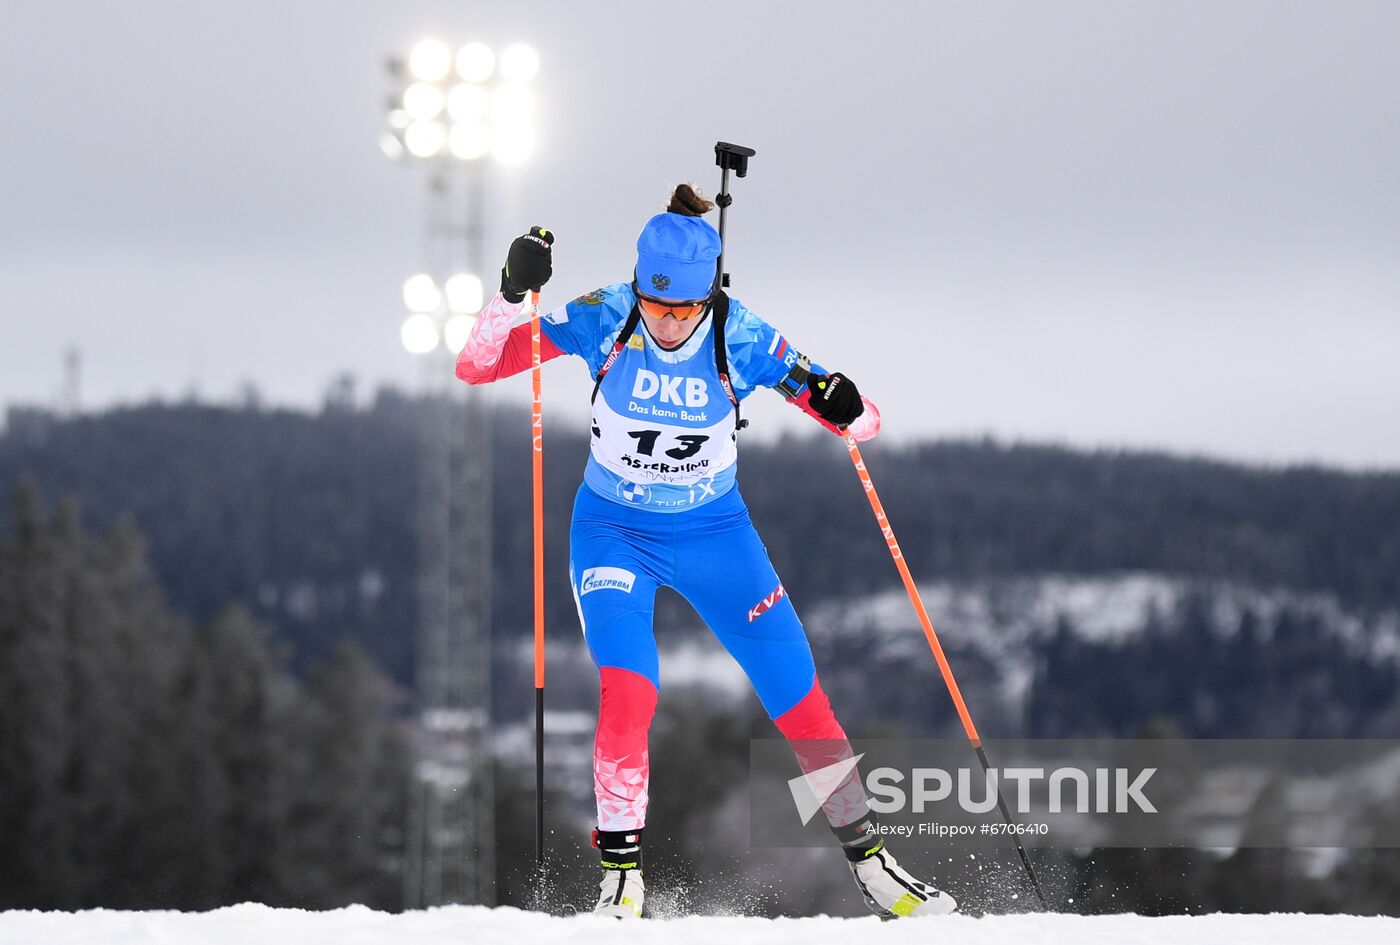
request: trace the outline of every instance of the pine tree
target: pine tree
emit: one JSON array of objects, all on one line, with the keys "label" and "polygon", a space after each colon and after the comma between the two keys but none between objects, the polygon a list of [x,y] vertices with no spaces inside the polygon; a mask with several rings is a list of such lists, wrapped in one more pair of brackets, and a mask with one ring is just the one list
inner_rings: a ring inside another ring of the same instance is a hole
[{"label": "pine tree", "polygon": [[33,489],[24,486],[15,501],[15,541],[0,548],[0,707],[0,842],[0,905],[61,908],[75,905],[79,882],[71,855],[73,819],[66,783],[74,736],[68,711],[73,694],[66,615],[65,576],[71,574],[79,553],[72,535],[44,526]]},{"label": "pine tree", "polygon": [[402,894],[392,870],[393,838],[403,821],[407,744],[390,721],[390,712],[400,698],[391,685],[359,648],[345,643],[329,663],[313,670],[294,727],[298,746],[288,837],[290,849],[282,862],[282,880],[300,903],[327,908],[362,902],[386,907],[398,904]]},{"label": "pine tree", "polygon": [[182,875],[180,813],[193,801],[171,764],[172,732],[178,723],[178,710],[172,699],[177,639],[187,628],[167,610],[161,590],[146,562],[144,540],[133,524],[122,520],[94,548],[93,567],[105,606],[98,632],[92,632],[87,672],[100,680],[110,715],[104,727],[102,779],[93,786],[107,795],[93,832],[103,838],[97,853],[106,868],[105,884],[92,891],[88,904],[127,908],[159,908],[175,904],[172,891]]},{"label": "pine tree", "polygon": [[180,899],[191,906],[210,907],[244,900],[274,902],[280,898],[274,874],[280,827],[284,824],[289,792],[278,770],[288,767],[287,725],[295,695],[290,679],[280,672],[262,629],[241,610],[230,609],[188,637],[182,648],[175,698],[180,714],[175,730],[182,780],[190,787],[191,805],[184,815],[190,867],[194,870]]}]

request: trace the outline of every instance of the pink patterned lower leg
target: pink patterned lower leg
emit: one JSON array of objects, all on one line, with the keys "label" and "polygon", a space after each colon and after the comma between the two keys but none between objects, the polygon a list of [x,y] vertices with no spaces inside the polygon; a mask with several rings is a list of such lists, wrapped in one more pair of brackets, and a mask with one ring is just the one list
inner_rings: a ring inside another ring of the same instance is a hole
[{"label": "pink patterned lower leg", "polygon": [[[797,704],[774,720],[779,729],[789,741],[804,774],[814,772],[853,756],[846,734],[835,717],[818,680],[814,679],[811,690]],[[832,827],[848,826],[869,814],[868,802],[857,769],[853,769],[823,804],[823,812]]]},{"label": "pink patterned lower leg", "polygon": [[657,690],[646,677],[628,670],[604,666],[600,672],[601,681],[600,706],[594,753],[594,777],[599,829],[606,831],[623,831],[644,827],[648,796],[649,763],[647,745],[647,735],[657,702]]}]

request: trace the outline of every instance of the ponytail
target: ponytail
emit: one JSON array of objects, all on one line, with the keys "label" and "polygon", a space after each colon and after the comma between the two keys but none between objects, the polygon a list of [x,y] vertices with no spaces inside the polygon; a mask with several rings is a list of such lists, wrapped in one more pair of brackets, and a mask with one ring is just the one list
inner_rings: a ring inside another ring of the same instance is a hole
[{"label": "ponytail", "polygon": [[691,183],[681,183],[674,188],[667,207],[666,212],[695,217],[699,217],[713,209],[715,204],[701,195]]}]

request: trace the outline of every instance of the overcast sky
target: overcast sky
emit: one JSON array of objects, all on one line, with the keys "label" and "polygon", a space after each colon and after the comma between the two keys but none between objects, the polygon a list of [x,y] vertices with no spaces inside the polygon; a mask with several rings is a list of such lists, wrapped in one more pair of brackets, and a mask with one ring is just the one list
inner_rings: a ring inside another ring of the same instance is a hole
[{"label": "overcast sky", "polygon": [[[419,383],[421,364],[398,344],[401,281],[423,265],[424,174],[389,162],[376,146],[391,85],[382,63],[422,38],[533,43],[541,53],[538,154],[516,171],[493,170],[489,237],[496,257],[525,226],[542,222],[559,234],[546,305],[631,276],[636,232],[678,179],[715,189],[712,144],[723,137],[758,149],[749,177],[735,183],[728,257],[734,293],[820,362],[849,374],[882,408],[888,438],[977,434],[1094,446],[1146,446],[1256,460],[1400,467],[1400,2],[787,3],[381,2],[44,2],[7,4],[0,39],[0,100],[6,125],[0,209],[0,403],[53,403],[61,382],[63,349],[81,348],[85,408],[185,394],[226,401],[250,381],[272,402],[317,406],[332,375],[353,371],[362,385]],[[575,423],[590,386],[577,360],[547,371],[546,409]],[[809,421],[762,392],[745,404],[755,426],[769,432]],[[492,396],[525,403],[529,380],[517,377]]]}]

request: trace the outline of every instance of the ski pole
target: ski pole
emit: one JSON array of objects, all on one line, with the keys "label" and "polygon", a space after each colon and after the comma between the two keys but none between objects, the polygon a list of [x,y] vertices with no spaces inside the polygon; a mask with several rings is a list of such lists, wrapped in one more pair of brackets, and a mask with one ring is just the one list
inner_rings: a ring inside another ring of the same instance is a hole
[{"label": "ski pole", "polygon": [[545,638],[544,633],[544,559],[542,438],[541,327],[539,311],[539,291],[533,291],[531,297],[532,409],[532,476],[534,607],[535,761],[536,813],[536,861],[541,868],[544,863],[544,699]]},{"label": "ski pole", "polygon": [[[856,441],[848,429],[843,429],[842,434],[853,463],[916,613],[968,738],[986,775],[990,776],[990,764],[977,731],[953,673],[894,534]],[[1049,908],[1037,876],[1019,835],[1011,832],[1022,863],[1042,907]],[[998,782],[996,789],[998,806],[1005,822],[1010,826],[1013,821]]]}]

